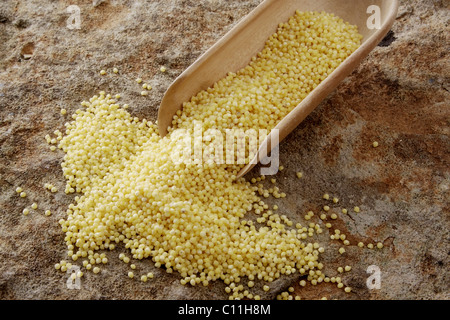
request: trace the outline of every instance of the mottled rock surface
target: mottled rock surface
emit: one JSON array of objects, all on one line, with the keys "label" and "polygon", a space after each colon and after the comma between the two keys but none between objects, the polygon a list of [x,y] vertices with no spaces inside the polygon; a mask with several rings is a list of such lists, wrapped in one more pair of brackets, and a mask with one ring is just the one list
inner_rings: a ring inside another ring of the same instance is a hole
[{"label": "mottled rock surface", "polygon": [[[123,247],[107,254],[110,261],[98,275],[86,271],[79,290],[68,290],[66,283],[68,275],[54,270],[54,264],[65,258],[67,249],[58,222],[73,199],[62,192],[65,184],[60,167],[63,153],[50,151],[44,137],[57,129],[63,131],[64,124],[82,102],[101,90],[122,94],[122,102],[130,104],[130,112],[135,116],[155,120],[159,103],[169,84],[199,56],[243,17],[259,4],[261,0],[239,0],[95,1],[5,0],[0,5],[0,299],[225,299],[224,284],[217,282],[206,288],[181,286],[178,274],[167,274],[164,270],[155,268],[150,260],[136,262],[138,272],[153,272],[156,278],[146,284],[126,277],[129,268],[117,258]],[[279,187],[288,194],[288,198],[277,201],[281,211],[296,222],[304,222],[303,216],[309,209],[318,212],[325,203],[321,198],[325,191],[340,198],[339,207],[361,206],[361,213],[340,214],[334,225],[346,234],[351,242],[344,255],[335,254],[341,244],[330,240],[328,229],[318,239],[328,249],[322,256],[326,273],[334,277],[338,266],[352,265],[353,270],[340,276],[345,284],[354,289],[350,295],[330,284],[298,288],[298,275],[278,280],[265,298],[273,298],[292,284],[302,298],[373,299],[449,299],[449,197],[450,165],[449,0],[403,0],[391,33],[321,106],[281,144],[281,161],[286,169],[278,175]],[[376,264],[381,270],[381,289],[369,290],[366,285],[367,267]],[[65,10],[74,3],[81,9],[81,29],[69,29],[66,24],[70,14]],[[141,87],[133,80],[140,76],[154,87],[148,98],[140,96]],[[385,243],[382,250],[361,249],[355,245],[360,241]],[[39,203],[39,209],[28,216],[22,215],[22,210],[34,202]],[[47,181],[55,184],[61,192],[50,193],[42,187]],[[20,185],[29,195],[24,199],[18,197],[15,190]],[[42,212],[49,208],[54,214],[47,218]],[[66,117],[59,113],[61,107],[69,110]],[[101,68],[109,71],[105,77],[98,74]],[[297,170],[304,173],[302,180],[295,177]],[[161,65],[167,66],[167,73],[158,72]],[[371,147],[374,140],[381,144],[378,148]],[[113,66],[119,69],[118,75],[112,73]]]}]

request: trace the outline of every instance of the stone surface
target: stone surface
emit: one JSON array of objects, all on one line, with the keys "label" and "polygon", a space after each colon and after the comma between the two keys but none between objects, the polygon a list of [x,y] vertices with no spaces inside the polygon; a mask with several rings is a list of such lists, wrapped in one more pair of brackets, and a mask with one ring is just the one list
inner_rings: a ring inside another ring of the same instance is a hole
[{"label": "stone surface", "polygon": [[[116,258],[123,248],[107,253],[110,261],[98,275],[86,271],[79,290],[68,290],[66,283],[68,276],[54,270],[54,264],[65,258],[66,250],[63,235],[58,224],[72,198],[60,192],[53,194],[42,188],[49,181],[63,191],[65,183],[59,165],[64,155],[58,151],[52,153],[43,137],[57,129],[62,131],[65,123],[83,100],[88,99],[100,90],[122,94],[122,103],[129,103],[132,115],[155,120],[159,102],[169,84],[201,54],[258,4],[261,0],[75,1],[29,0],[22,1],[6,0],[0,6],[0,299],[225,299],[224,284],[217,282],[204,289],[179,285],[179,276],[154,267],[150,260],[136,262],[139,272],[154,272],[155,279],[144,284],[127,278],[128,267]],[[333,226],[347,234],[352,244],[342,256],[335,253],[341,244],[330,240],[328,229],[318,239],[328,249],[322,256],[326,275],[335,276],[337,266],[352,265],[353,271],[342,275],[343,282],[354,289],[350,295],[328,283],[299,289],[297,275],[278,280],[265,298],[272,298],[292,285],[302,298],[355,299],[449,299],[449,182],[450,178],[449,33],[449,0],[403,0],[391,34],[325,102],[281,144],[281,161],[286,169],[277,176],[280,186],[289,196],[278,203],[280,210],[295,221],[304,223],[303,216],[309,210],[319,211],[325,203],[321,198],[325,191],[340,198],[339,207],[361,206],[361,213],[340,214]],[[368,290],[366,268],[376,264],[382,271],[380,290]],[[70,14],[65,9],[75,2],[81,10],[81,28],[71,30],[66,26]],[[154,88],[148,97],[139,96],[141,89],[134,80],[140,76]],[[360,241],[384,242],[383,250],[361,249],[354,244]],[[22,209],[36,201],[40,208],[28,216],[22,216]],[[26,199],[19,198],[14,190],[20,185],[29,194]],[[162,75],[158,70],[163,64],[169,70]],[[301,180],[294,176],[298,170],[305,174]],[[65,118],[59,112],[62,107],[69,111]],[[98,74],[101,68],[109,71],[105,77]],[[47,217],[42,214],[48,208],[54,215]],[[380,147],[372,148],[372,141],[379,141]],[[119,69],[119,75],[112,74],[113,66]],[[257,175],[257,167],[250,175]]]}]

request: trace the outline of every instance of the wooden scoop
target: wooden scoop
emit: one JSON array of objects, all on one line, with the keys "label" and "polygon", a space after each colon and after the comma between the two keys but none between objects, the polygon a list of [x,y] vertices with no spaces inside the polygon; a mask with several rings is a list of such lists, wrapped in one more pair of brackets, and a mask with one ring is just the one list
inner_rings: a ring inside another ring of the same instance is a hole
[{"label": "wooden scoop", "polygon": [[[277,29],[279,24],[288,20],[297,11],[324,11],[328,13],[332,13],[350,23],[358,26],[359,32],[363,37],[361,46],[318,86],[294,109],[283,119],[279,122],[275,129],[279,129],[279,143],[300,124],[360,63],[380,42],[389,31],[395,20],[398,9],[398,0],[265,0],[196,61],[176,79],[166,92],[161,104],[158,115],[158,125],[161,136],[165,136],[176,112],[182,108],[182,104],[190,99],[201,91],[207,89],[226,76],[229,72],[236,72],[248,65],[253,57],[263,49],[267,40]],[[247,173],[277,145],[276,140],[272,144],[272,134],[266,138],[267,145],[261,149],[252,161],[240,171],[238,178]]]}]

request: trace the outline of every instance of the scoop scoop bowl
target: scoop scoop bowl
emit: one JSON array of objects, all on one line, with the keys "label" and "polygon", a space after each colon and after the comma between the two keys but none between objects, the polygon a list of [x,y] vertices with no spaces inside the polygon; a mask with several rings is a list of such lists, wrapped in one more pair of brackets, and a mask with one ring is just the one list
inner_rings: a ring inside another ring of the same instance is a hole
[{"label": "scoop scoop bowl", "polygon": [[176,112],[182,108],[183,103],[188,101],[199,92],[207,89],[223,78],[230,72],[236,72],[248,65],[252,58],[263,49],[268,38],[276,31],[279,24],[288,20],[297,11],[322,11],[333,14],[358,27],[359,32],[363,37],[360,47],[349,57],[344,61],[299,104],[275,126],[278,137],[274,139],[273,134],[269,134],[265,142],[261,146],[254,159],[239,172],[238,178],[243,176],[248,172],[275,147],[293,131],[348,75],[355,70],[360,63],[381,41],[389,31],[395,21],[399,4],[397,0],[265,0],[200,57],[173,82],[165,93],[158,112],[158,128],[161,136],[165,136]]}]

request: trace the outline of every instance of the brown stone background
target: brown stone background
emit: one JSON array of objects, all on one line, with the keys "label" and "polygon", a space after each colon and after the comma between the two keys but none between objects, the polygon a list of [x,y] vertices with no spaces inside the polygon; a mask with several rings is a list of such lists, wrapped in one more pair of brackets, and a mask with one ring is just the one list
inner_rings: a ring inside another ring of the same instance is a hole
[{"label": "brown stone background", "polygon": [[[136,262],[137,273],[153,271],[156,278],[146,283],[127,278],[128,267],[116,258],[123,248],[107,253],[110,261],[98,275],[86,271],[79,290],[68,290],[66,284],[68,275],[54,270],[54,264],[65,258],[66,246],[58,223],[72,199],[61,192],[53,194],[43,189],[43,183],[52,182],[63,191],[65,183],[59,165],[64,155],[59,151],[51,152],[43,136],[62,129],[69,116],[63,117],[59,112],[63,106],[71,115],[81,103],[101,90],[122,94],[122,103],[128,103],[132,114],[154,120],[160,100],[169,84],[199,56],[243,17],[259,4],[262,0],[114,0],[106,1],[76,0],[3,0],[0,5],[0,299],[227,299],[223,283],[217,282],[206,288],[182,286],[177,275],[155,268],[150,260]],[[328,249],[322,256],[328,276],[336,275],[337,266],[351,265],[354,269],[342,276],[344,283],[354,289],[350,295],[330,284],[298,288],[298,275],[276,281],[271,292],[262,297],[271,299],[291,285],[296,286],[296,294],[308,299],[317,299],[325,296],[329,299],[449,299],[449,165],[450,161],[449,54],[449,0],[402,0],[393,32],[281,146],[281,162],[287,168],[276,177],[287,198],[276,202],[284,213],[296,222],[303,222],[303,216],[309,209],[317,212],[324,203],[321,197],[325,191],[340,198],[339,207],[362,206],[359,214],[340,215],[334,226],[347,233],[352,243],[343,256],[336,254],[339,244],[330,240],[328,230],[317,239]],[[366,283],[368,265],[378,265],[383,273],[381,290],[368,290]],[[81,30],[68,30],[66,8],[73,4],[81,7]],[[381,250],[360,249],[355,244],[359,241],[382,241],[386,247]],[[133,80],[139,76],[155,88],[148,97],[140,97],[141,88]],[[36,201],[41,208],[27,216],[22,216],[22,209]],[[29,194],[26,199],[19,198],[14,191],[20,185]],[[161,65],[167,65],[168,72],[163,74],[158,71]],[[305,173],[303,180],[294,178],[297,171]],[[42,214],[47,208],[54,212],[50,218]],[[109,71],[107,76],[98,75],[101,68]],[[381,144],[376,150],[370,146],[375,140]],[[111,72],[113,66],[121,70],[118,76]]]}]

